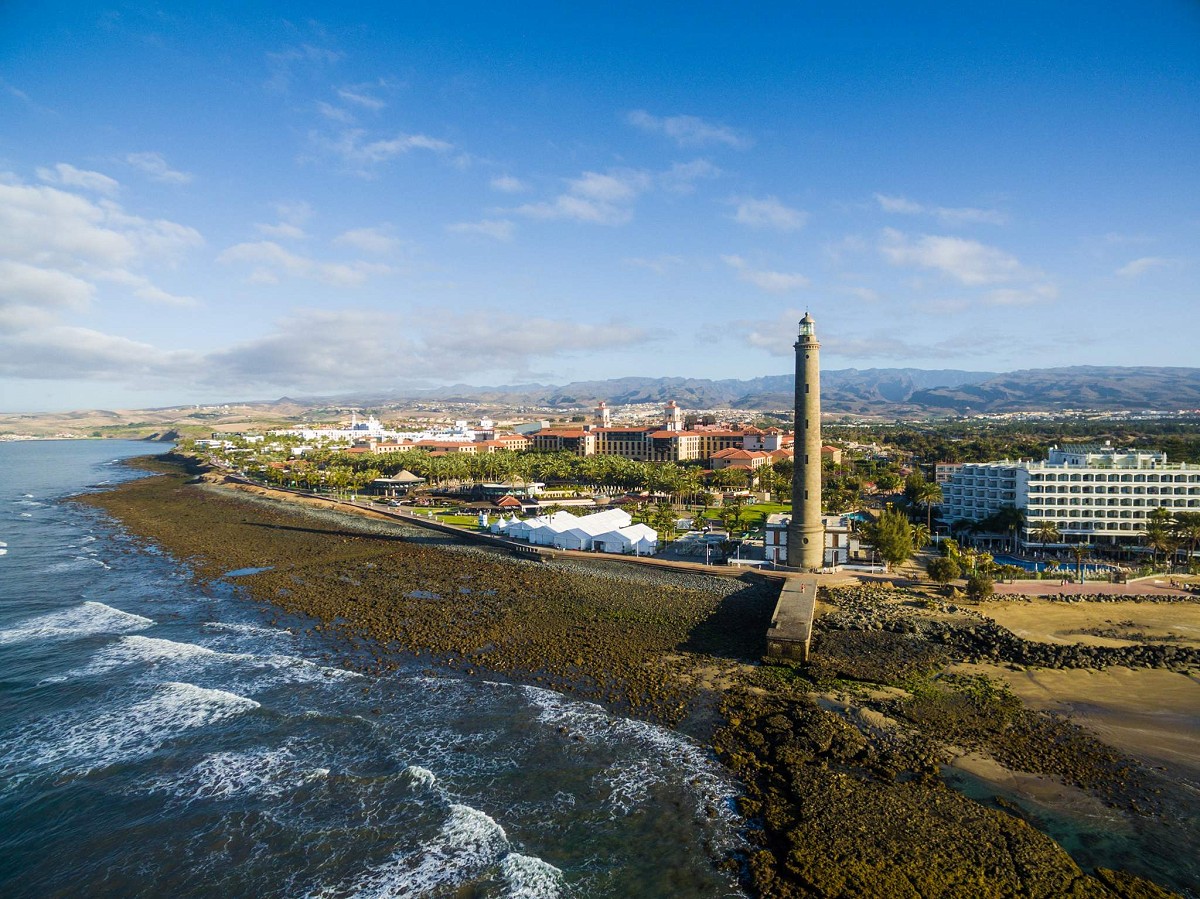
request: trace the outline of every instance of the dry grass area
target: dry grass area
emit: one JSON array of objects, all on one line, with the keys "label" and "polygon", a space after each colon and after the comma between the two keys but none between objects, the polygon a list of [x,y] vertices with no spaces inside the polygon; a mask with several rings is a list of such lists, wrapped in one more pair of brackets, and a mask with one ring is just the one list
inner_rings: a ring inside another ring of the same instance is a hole
[{"label": "dry grass area", "polygon": [[1067,603],[1036,599],[987,602],[976,607],[979,612],[1024,639],[1050,643],[1081,643],[1100,646],[1120,646],[1143,642],[1168,641],[1193,648],[1200,647],[1200,602],[1091,602]]}]

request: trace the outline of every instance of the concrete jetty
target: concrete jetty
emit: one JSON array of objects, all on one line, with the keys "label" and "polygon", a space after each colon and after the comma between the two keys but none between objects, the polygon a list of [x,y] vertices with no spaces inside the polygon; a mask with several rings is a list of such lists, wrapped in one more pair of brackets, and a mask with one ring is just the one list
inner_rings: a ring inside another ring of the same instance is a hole
[{"label": "concrete jetty", "polygon": [[786,580],[781,590],[767,634],[767,648],[766,657],[768,661],[806,662],[808,658],[817,596],[817,579],[813,577],[794,577]]}]

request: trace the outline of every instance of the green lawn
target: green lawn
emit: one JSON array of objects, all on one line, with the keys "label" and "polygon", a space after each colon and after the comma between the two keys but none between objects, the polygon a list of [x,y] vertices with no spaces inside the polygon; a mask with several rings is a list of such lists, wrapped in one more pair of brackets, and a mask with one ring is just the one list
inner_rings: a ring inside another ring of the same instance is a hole
[{"label": "green lawn", "polygon": [[743,507],[744,520],[749,528],[764,526],[768,515],[791,511],[790,504],[772,503],[757,503]]},{"label": "green lawn", "polygon": [[436,520],[446,524],[467,528],[476,529],[478,524],[478,516],[474,514],[445,514],[436,516]]}]

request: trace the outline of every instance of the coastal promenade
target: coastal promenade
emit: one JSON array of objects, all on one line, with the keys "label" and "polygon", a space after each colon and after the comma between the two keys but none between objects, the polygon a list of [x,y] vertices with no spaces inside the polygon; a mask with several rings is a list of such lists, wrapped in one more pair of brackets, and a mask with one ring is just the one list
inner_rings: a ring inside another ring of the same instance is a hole
[{"label": "coastal promenade", "polygon": [[1048,596],[1052,597],[1069,596],[1086,597],[1090,596],[1139,597],[1155,596],[1170,597],[1183,597],[1196,596],[1181,588],[1173,586],[1166,577],[1154,578],[1145,578],[1122,584],[1117,584],[1101,581],[1062,584],[1059,580],[1018,580],[1011,583],[995,582],[994,594],[1001,595]]},{"label": "coastal promenade", "polygon": [[312,502],[338,510],[417,526],[520,557],[547,560],[567,559],[595,563],[613,563],[706,574],[726,578],[741,578],[749,574],[773,581],[782,582],[799,575],[795,572],[746,568],[735,566],[717,566],[694,562],[661,559],[651,556],[637,556],[555,549],[531,545],[496,535],[446,524],[402,507],[381,508],[376,504],[321,495],[289,488],[269,487],[236,475],[225,474],[222,479],[227,486],[250,489],[268,496]]}]

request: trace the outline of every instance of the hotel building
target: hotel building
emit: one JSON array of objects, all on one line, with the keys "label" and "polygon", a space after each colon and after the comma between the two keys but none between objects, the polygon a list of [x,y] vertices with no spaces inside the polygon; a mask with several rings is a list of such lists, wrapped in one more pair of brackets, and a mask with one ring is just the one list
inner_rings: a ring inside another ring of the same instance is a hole
[{"label": "hotel building", "polygon": [[1065,542],[1109,543],[1130,542],[1145,534],[1148,513],[1160,507],[1172,512],[1200,509],[1200,465],[1168,462],[1165,453],[1116,448],[1108,444],[1052,448],[1046,461],[1009,461],[962,464],[942,486],[941,518],[945,521],[980,521],[1007,505],[1025,510],[1027,519],[1022,537],[1025,543],[1034,542],[1031,535],[1042,521],[1053,522]]}]

